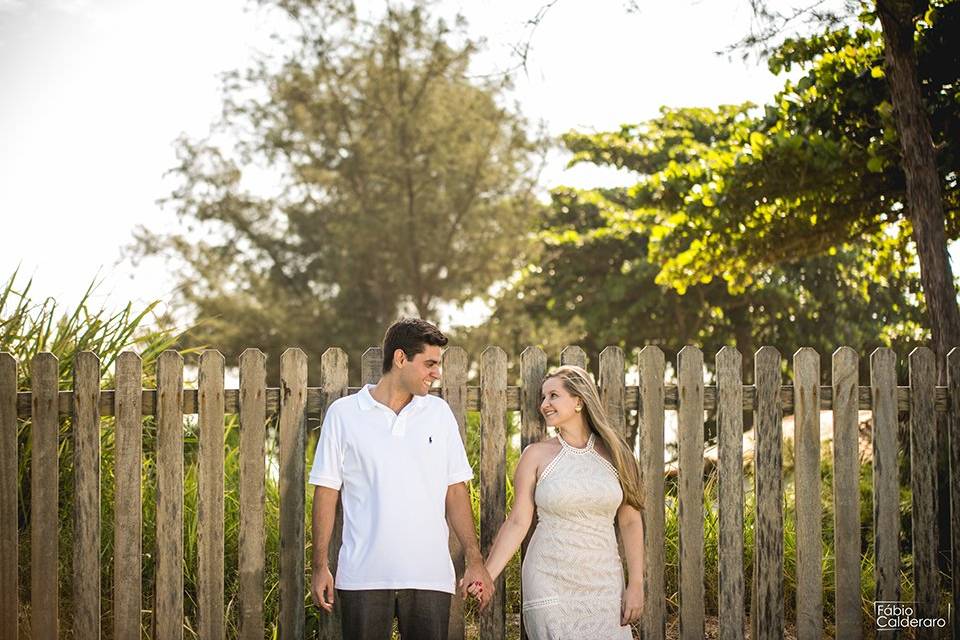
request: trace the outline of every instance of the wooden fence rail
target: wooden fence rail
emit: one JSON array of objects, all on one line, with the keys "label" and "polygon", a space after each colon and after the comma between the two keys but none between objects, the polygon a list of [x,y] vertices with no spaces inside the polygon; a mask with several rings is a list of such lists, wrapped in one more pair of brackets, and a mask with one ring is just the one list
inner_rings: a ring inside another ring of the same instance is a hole
[{"label": "wooden fence rail", "polygon": [[[308,418],[321,418],[330,402],[359,389],[348,385],[348,355],[335,347],[322,354],[319,384],[308,386],[306,354],[295,348],[281,354],[279,388],[267,388],[265,354],[250,348],[239,357],[239,389],[225,389],[225,359],[216,351],[205,351],[199,359],[198,389],[184,389],[184,363],[178,352],[165,352],[158,357],[156,389],[143,389],[141,359],[132,352],[118,356],[113,390],[101,390],[101,360],[92,352],[76,357],[72,390],[59,391],[58,361],[51,353],[38,354],[30,364],[31,389],[18,390],[18,363],[8,354],[0,353],[0,640],[15,639],[25,610],[33,638],[57,638],[63,616],[77,638],[132,638],[141,635],[142,554],[155,553],[152,638],[182,638],[184,630],[184,416],[198,415],[197,636],[206,640],[226,638],[224,572],[237,574],[239,638],[263,638],[267,626],[278,621],[280,638],[303,638],[308,584],[304,559]],[[915,600],[921,615],[943,615],[937,558],[937,482],[945,482],[950,489],[952,570],[960,564],[960,350],[948,354],[946,386],[936,386],[936,361],[930,349],[917,348],[909,356],[909,385],[896,386],[897,355],[887,348],[871,353],[869,385],[858,384],[859,355],[845,346],[832,354],[830,386],[821,385],[821,356],[808,347],[797,351],[788,370],[778,350],[764,346],[753,355],[755,384],[742,384],[742,354],[727,346],[717,353],[709,385],[705,384],[704,353],[688,345],[677,355],[676,382],[665,381],[666,360],[660,348],[647,346],[629,363],[619,347],[604,348],[594,368],[612,425],[635,440],[647,510],[645,536],[647,603],[639,629],[644,639],[663,640],[667,626],[665,531],[664,489],[665,411],[677,411],[679,547],[679,637],[699,640],[705,636],[704,433],[706,416],[716,417],[718,451],[718,613],[721,639],[743,638],[749,624],[752,639],[784,637],[784,506],[783,415],[795,414],[796,628],[799,638],[820,638],[829,626],[840,639],[863,637],[858,410],[872,411],[873,504],[875,600],[899,599],[900,549],[899,414],[909,415],[912,572]],[[539,416],[540,386],[549,362],[540,348],[523,350],[511,385],[507,353],[490,346],[479,357],[479,385],[469,385],[470,365],[464,349],[452,346],[443,353],[441,394],[450,404],[466,442],[467,412],[480,413],[480,542],[485,555],[506,513],[506,468],[509,412],[518,412],[521,447],[547,435]],[[279,620],[264,620],[266,424],[275,415],[279,442]],[[835,619],[825,622],[820,410],[832,410],[834,434],[832,441]],[[239,418],[239,536],[236,567],[225,563],[224,419],[231,413]],[[101,419],[115,415],[114,486],[112,558],[101,558]],[[156,546],[142,548],[143,416],[156,416]],[[743,412],[752,411],[755,434],[751,599],[746,602]],[[506,638],[506,583],[501,576],[492,608],[479,617],[482,640]],[[72,594],[69,612],[58,603],[60,527],[72,528]],[[66,418],[73,444],[73,496],[58,496],[60,419]],[[29,465],[29,567],[20,566],[19,472]],[[948,430],[950,466],[947,478],[937,468],[938,413]],[[361,384],[379,379],[380,349],[371,347],[361,358]],[[30,420],[29,460],[19,459],[18,420]],[[455,598],[451,613],[451,639],[464,638],[462,606]],[[100,604],[101,574],[112,579],[112,606],[107,619]],[[565,348],[559,362],[587,366],[587,354],[577,346]],[[19,574],[30,572],[29,602],[19,602]],[[463,573],[463,553],[451,537],[451,551],[458,575]],[[59,506],[65,498],[73,505],[72,522],[60,521]],[[339,637],[336,616],[320,629],[324,637]],[[331,546],[331,563],[335,569],[340,530],[338,521]],[[960,605],[960,579],[952,581],[951,603]],[[638,376],[638,385],[626,384],[628,368]],[[791,384],[783,385],[782,371],[791,371]]]}]

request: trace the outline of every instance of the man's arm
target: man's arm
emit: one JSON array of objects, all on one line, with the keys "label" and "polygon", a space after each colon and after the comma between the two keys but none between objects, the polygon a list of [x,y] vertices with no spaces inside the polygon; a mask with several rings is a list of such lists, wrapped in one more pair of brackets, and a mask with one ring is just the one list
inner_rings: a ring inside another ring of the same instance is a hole
[{"label": "man's arm", "polygon": [[494,594],[494,585],[489,573],[485,568],[477,539],[468,490],[465,482],[458,482],[448,486],[446,497],[446,514],[449,522],[464,551],[466,563],[466,568],[460,588],[461,596],[466,597],[468,586],[474,582],[480,582],[482,586],[481,609],[485,608]]},{"label": "man's arm", "polygon": [[333,608],[335,591],[334,580],[329,565],[329,545],[333,530],[339,491],[324,486],[315,486],[312,511],[312,585],[311,592],[314,603],[328,612],[332,612]]}]

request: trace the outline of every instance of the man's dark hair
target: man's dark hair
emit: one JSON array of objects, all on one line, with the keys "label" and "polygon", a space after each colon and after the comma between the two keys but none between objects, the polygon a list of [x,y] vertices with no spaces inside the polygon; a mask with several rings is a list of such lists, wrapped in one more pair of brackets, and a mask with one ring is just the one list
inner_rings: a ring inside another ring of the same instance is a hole
[{"label": "man's dark hair", "polygon": [[390,326],[385,333],[382,346],[383,354],[383,374],[387,373],[392,369],[394,353],[398,349],[402,349],[408,359],[413,359],[415,355],[424,351],[426,345],[442,347],[447,345],[448,340],[438,328],[430,322],[417,318],[402,318]]}]

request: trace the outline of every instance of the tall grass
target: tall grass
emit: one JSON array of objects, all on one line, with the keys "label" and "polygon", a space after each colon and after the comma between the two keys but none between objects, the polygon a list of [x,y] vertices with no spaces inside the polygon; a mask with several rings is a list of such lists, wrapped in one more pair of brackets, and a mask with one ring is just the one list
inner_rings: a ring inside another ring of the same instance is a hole
[{"label": "tall grass", "polygon": [[[136,311],[131,303],[115,313],[91,304],[96,285],[92,282],[75,308],[64,310],[52,297],[37,302],[31,296],[32,279],[24,281],[15,271],[0,289],[0,350],[12,354],[18,361],[18,389],[29,389],[31,382],[31,360],[38,352],[51,352],[59,359],[59,385],[61,390],[72,388],[72,372],[76,355],[83,351],[93,351],[101,357],[102,388],[113,388],[113,369],[117,356],[126,349],[139,352],[143,362],[145,387],[155,383],[156,358],[161,352],[176,345],[179,335],[171,329],[151,327],[157,301]],[[59,438],[59,557],[61,617],[64,637],[72,637],[70,624],[72,561],[72,542],[73,448],[70,419],[61,419]],[[30,570],[30,421],[19,421],[18,426],[18,505],[21,623],[23,633],[29,632]],[[102,558],[112,558],[114,429],[113,418],[103,418],[101,434]],[[147,514],[153,515],[148,482],[145,486],[144,550],[150,549],[152,530]],[[105,615],[109,615],[111,603],[109,562],[105,562],[101,589]],[[145,451],[150,451],[156,428],[147,420],[144,430]],[[148,479],[154,473],[151,459],[146,457],[143,476]]]}]

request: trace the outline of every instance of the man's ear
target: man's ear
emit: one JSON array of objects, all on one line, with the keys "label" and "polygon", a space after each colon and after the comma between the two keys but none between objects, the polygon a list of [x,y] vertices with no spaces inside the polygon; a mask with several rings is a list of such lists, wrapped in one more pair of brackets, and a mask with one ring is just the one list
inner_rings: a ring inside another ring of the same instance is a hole
[{"label": "man's ear", "polygon": [[407,358],[405,353],[402,348],[398,348],[394,351],[393,358],[393,362],[395,367],[401,367],[407,362]]}]

